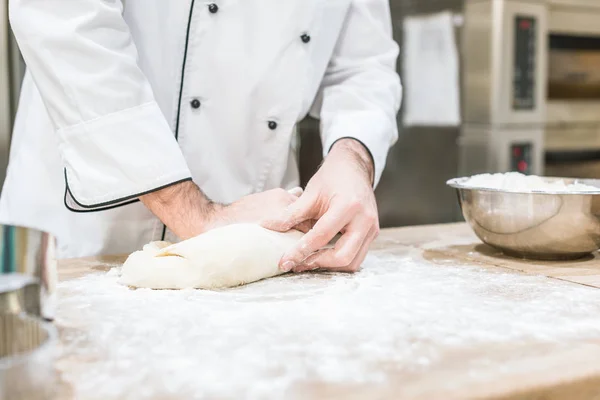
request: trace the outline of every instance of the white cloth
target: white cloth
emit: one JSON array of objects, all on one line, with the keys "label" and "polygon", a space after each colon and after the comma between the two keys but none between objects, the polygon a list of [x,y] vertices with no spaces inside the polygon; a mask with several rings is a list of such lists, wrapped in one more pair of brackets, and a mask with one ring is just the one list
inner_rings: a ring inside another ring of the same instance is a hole
[{"label": "white cloth", "polygon": [[[194,0],[9,0],[9,14],[12,27],[28,67],[14,131],[8,173],[0,201],[0,221],[44,229],[58,236],[60,257],[129,252],[162,237],[163,225],[135,199],[138,195],[191,177],[211,199],[228,203],[250,193],[277,187],[293,187],[299,179],[291,145],[295,124],[309,112],[321,120],[324,152],[340,137],[355,137],[367,146],[374,157],[378,181],[390,146],[398,136],[395,117],[401,98],[401,86],[394,67],[399,49],[392,39],[388,0],[215,0],[214,4]],[[69,211],[66,206],[95,213]]]}]

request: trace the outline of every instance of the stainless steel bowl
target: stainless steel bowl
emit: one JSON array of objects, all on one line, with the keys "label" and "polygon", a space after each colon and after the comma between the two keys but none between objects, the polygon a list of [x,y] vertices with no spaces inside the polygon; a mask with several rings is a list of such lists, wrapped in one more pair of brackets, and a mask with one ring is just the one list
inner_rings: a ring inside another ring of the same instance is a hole
[{"label": "stainless steel bowl", "polygon": [[56,299],[54,294],[57,281],[57,264],[55,239],[51,234],[31,228],[7,225],[0,225],[0,312],[8,313],[7,306],[15,312],[15,298],[21,305],[22,311],[51,320],[54,315]]},{"label": "stainless steel bowl", "polygon": [[581,183],[598,188],[598,191],[569,193],[559,192],[543,192],[535,191],[527,192],[469,187],[464,183],[470,178],[458,178],[448,181],[448,185],[456,189],[463,216],[478,237],[485,243],[502,251],[506,254],[522,258],[549,260],[577,259],[586,256],[600,248],[600,180],[552,178],[542,178],[549,182],[560,179],[568,183]]},{"label": "stainless steel bowl", "polygon": [[13,400],[25,399],[32,400],[45,400],[55,398],[58,379],[54,364],[58,349],[57,344],[57,332],[54,326],[35,317],[30,316],[24,314],[0,314],[0,399]]}]

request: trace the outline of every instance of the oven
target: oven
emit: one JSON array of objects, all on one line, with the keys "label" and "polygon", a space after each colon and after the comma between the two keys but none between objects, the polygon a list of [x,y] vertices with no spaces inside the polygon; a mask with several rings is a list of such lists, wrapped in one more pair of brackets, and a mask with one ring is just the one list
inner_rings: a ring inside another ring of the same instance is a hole
[{"label": "oven", "polygon": [[600,0],[475,0],[465,2],[465,26],[463,31],[464,69],[464,118],[460,141],[460,174],[465,175],[482,172],[501,172],[512,171],[559,176],[600,177]]},{"label": "oven", "polygon": [[600,178],[600,2],[596,1],[583,2],[573,5],[572,1],[554,2],[549,9],[548,44],[548,70],[545,148],[546,174],[557,176],[573,176],[587,178]]}]

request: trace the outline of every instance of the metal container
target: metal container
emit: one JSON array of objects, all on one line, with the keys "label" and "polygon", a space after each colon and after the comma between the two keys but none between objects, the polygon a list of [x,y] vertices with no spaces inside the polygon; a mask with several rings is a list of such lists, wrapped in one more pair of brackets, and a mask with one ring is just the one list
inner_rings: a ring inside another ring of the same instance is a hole
[{"label": "metal container", "polygon": [[56,346],[57,334],[55,327],[48,323],[44,323],[41,319],[23,314],[0,314],[0,399],[7,400],[19,400],[23,399],[34,400],[54,399],[57,388],[58,377],[54,365],[57,348]]},{"label": "metal container", "polygon": [[54,318],[55,304],[55,291],[57,280],[57,273],[56,246],[54,237],[48,233],[34,229],[7,225],[0,225],[0,313],[13,313],[24,312],[50,320]]},{"label": "metal container", "polygon": [[37,278],[27,275],[15,273],[6,274],[0,275],[0,314],[17,314],[24,313],[35,316],[41,316],[40,286]]},{"label": "metal container", "polygon": [[577,259],[586,256],[600,248],[600,180],[552,178],[542,178],[549,182],[561,179],[567,184],[578,183],[598,187],[598,191],[565,193],[566,192],[511,191],[470,187],[464,184],[469,178],[459,178],[448,181],[448,185],[456,189],[463,216],[478,237],[485,243],[502,251],[506,254],[522,258],[549,260]]}]

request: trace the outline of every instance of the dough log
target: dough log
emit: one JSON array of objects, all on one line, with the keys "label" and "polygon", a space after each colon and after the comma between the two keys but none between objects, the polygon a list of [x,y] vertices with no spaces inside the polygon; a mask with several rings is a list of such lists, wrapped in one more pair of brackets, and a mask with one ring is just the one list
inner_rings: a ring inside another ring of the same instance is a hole
[{"label": "dough log", "polygon": [[234,224],[212,230],[193,238],[174,244],[163,242],[154,242],[144,246],[143,250],[132,253],[124,263],[119,283],[134,287],[160,289],[182,289],[189,288],[212,289],[237,286],[282,274],[277,265],[282,255],[299,241],[304,234],[297,231],[282,233],[271,231],[254,224]]}]

